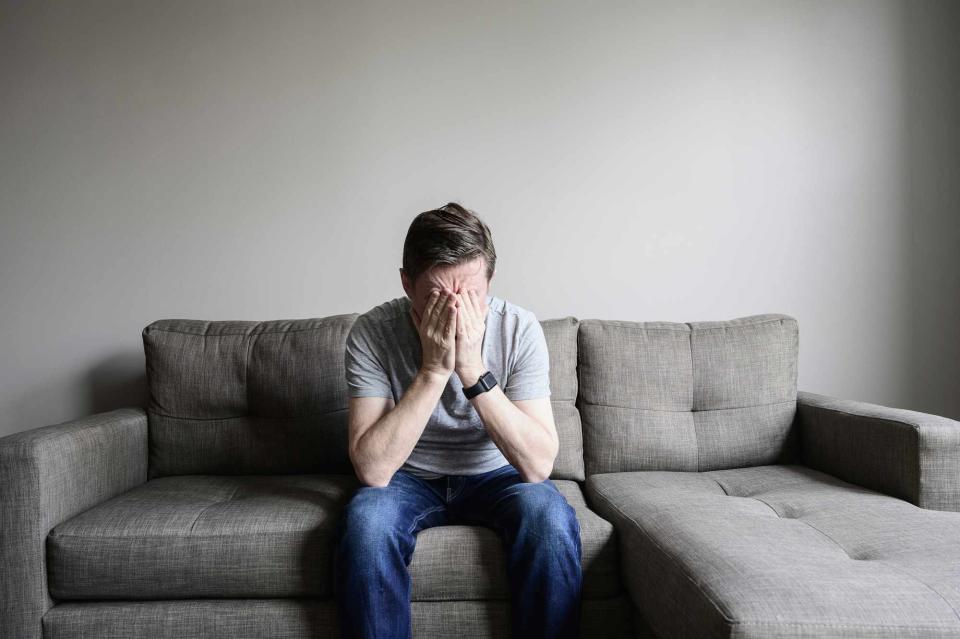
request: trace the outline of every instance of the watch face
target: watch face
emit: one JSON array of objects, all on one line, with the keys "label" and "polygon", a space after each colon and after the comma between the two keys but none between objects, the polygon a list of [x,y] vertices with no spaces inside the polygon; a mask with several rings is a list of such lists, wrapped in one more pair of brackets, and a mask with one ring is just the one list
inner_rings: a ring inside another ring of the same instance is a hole
[{"label": "watch face", "polygon": [[482,375],[480,379],[482,380],[483,384],[487,389],[491,388],[496,385],[497,381],[494,375],[489,371],[488,371]]}]

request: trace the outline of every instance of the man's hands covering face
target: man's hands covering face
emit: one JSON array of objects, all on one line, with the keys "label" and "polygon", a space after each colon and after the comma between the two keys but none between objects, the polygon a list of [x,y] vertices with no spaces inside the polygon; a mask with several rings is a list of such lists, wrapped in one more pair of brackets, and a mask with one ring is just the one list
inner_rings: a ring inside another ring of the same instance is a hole
[{"label": "man's hands covering face", "polygon": [[482,345],[488,306],[475,289],[456,292],[448,290],[433,292],[427,301],[422,316],[411,307],[410,314],[419,333],[423,351],[422,366],[427,372],[448,377],[455,369],[465,386],[473,385],[485,370],[482,355]]},{"label": "man's hands covering face", "polygon": [[482,344],[485,331],[485,321],[488,308],[484,300],[480,300],[480,294],[475,289],[463,290],[456,294],[457,303],[456,328],[456,370],[465,386],[473,385],[486,370],[484,364],[482,356]]},{"label": "man's hands covering face", "polygon": [[456,297],[448,292],[441,292],[434,290],[426,302],[422,317],[411,305],[410,313],[420,335],[422,350],[422,361],[421,368],[427,372],[448,378],[455,368],[456,342]]}]

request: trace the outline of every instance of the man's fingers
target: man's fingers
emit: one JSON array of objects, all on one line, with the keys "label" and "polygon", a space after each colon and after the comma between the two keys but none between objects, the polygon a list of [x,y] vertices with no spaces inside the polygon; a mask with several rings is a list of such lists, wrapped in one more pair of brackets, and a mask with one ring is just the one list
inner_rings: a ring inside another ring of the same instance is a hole
[{"label": "man's fingers", "polygon": [[438,332],[443,332],[444,328],[444,322],[448,312],[449,298],[445,293],[439,291],[435,305],[433,305],[431,323],[432,327]]},{"label": "man's fingers", "polygon": [[472,322],[471,311],[468,303],[466,300],[466,295],[462,293],[458,293],[457,296],[459,302],[458,321],[458,333],[466,333],[472,330]]},{"label": "man's fingers", "polygon": [[485,319],[488,308],[487,308],[485,300],[481,301],[480,296],[478,291],[474,290],[471,291],[473,300],[478,312],[478,316],[483,322]]},{"label": "man's fingers", "polygon": [[467,330],[466,315],[463,311],[462,306],[457,309],[458,310],[456,314],[456,333],[458,337],[465,334]]},{"label": "man's fingers", "polygon": [[471,324],[476,329],[484,325],[484,317],[482,309],[480,308],[478,295],[475,289],[471,289],[465,296],[468,304],[471,310]]},{"label": "man's fingers", "polygon": [[455,306],[449,305],[444,305],[447,310],[446,317],[446,323],[444,326],[444,333],[445,337],[451,340],[455,338],[458,310]]},{"label": "man's fingers", "polygon": [[457,295],[452,291],[447,291],[446,296],[446,313],[445,318],[446,322],[443,326],[444,336],[448,338],[455,338],[458,316],[462,311],[457,308]]},{"label": "man's fingers", "polygon": [[478,291],[473,288],[470,292],[471,301],[475,310],[475,316],[478,322],[482,324],[484,322],[485,314],[485,310],[482,305]]},{"label": "man's fingers", "polygon": [[435,308],[439,300],[439,296],[435,290],[428,298],[422,315],[421,316],[421,321],[425,318],[427,318],[429,324],[433,317]]},{"label": "man's fingers", "polygon": [[467,324],[469,327],[473,314],[473,310],[471,305],[466,291],[458,293],[458,299],[460,300],[460,304],[464,311],[467,320]]}]

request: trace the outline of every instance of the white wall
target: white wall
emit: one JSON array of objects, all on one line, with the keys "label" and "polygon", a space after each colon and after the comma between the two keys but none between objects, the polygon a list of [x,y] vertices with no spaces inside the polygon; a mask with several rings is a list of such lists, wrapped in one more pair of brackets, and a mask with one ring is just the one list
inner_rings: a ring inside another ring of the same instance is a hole
[{"label": "white wall", "polygon": [[422,2],[259,3],[255,2],[2,3],[0,19],[0,435],[143,401],[142,328],[155,318],[274,319],[361,312],[402,292],[397,271],[405,229],[414,214],[456,199],[481,214],[492,228],[501,262],[491,291],[547,317],[690,321],[724,319],[761,312],[789,312],[801,322],[800,388],[960,417],[960,139],[956,3],[760,1],[696,3]]}]

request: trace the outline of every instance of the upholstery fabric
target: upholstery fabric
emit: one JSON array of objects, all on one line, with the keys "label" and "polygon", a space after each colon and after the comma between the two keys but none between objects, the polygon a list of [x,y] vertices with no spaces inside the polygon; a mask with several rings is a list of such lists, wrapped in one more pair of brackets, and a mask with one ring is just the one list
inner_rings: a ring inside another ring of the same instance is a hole
[{"label": "upholstery fabric", "polygon": [[[334,528],[354,490],[361,484],[351,475],[214,476],[160,477],[92,508],[53,528],[48,540],[51,595],[58,599],[173,599],[207,597],[332,597],[332,556]],[[414,600],[509,599],[502,543],[494,530],[480,526],[450,525],[421,530],[410,568]],[[617,544],[612,524],[588,509],[578,484],[570,480],[553,480],[575,511],[581,526],[585,598],[606,598],[621,593]]]},{"label": "upholstery fabric", "polygon": [[[960,637],[960,512],[960,483],[960,424],[945,418],[797,392],[798,323],[787,315],[767,314],[720,322],[637,322],[564,318],[541,321],[550,351],[551,398],[561,442],[551,478],[577,512],[583,543],[583,637],[646,636],[646,623],[662,637]],[[357,313],[322,318],[260,322],[159,320],[142,331],[150,394],[148,407],[107,413],[0,438],[0,637],[230,637],[337,637],[331,574],[334,526],[358,483],[347,455],[347,395],[343,368],[344,340]],[[414,635],[425,637],[508,637],[509,599],[502,545],[493,529],[453,524],[422,530],[410,565]]]},{"label": "upholstery fabric", "polygon": [[[206,639],[339,639],[334,600],[286,599],[204,599],[183,601],[62,603],[51,609],[42,622],[46,639],[74,639],[78,637],[95,637],[99,639],[128,639],[132,637],[148,637],[152,639],[182,639],[186,637],[202,637]],[[435,639],[501,639],[509,636],[509,604],[505,601],[467,601],[433,602],[414,601],[411,605],[413,636]],[[634,636],[631,632],[632,605],[624,595],[615,598],[583,601],[581,633],[585,639],[625,639]]]},{"label": "upholstery fabric", "polygon": [[796,410],[798,338],[797,320],[785,315],[765,314],[718,322],[639,322],[589,319],[581,320],[578,340],[579,408],[583,422],[585,474],[649,470],[702,471],[794,461],[797,453],[796,436],[792,427]]},{"label": "upholstery fabric", "polygon": [[[257,474],[354,473],[347,450],[348,399],[344,368],[345,338],[358,313],[319,318],[263,321],[209,321],[178,319],[158,320],[142,330],[149,390],[149,477],[196,474]],[[570,317],[541,322],[550,352],[551,397],[561,446],[550,478],[584,480],[579,415],[575,409],[577,319]]]},{"label": "upholstery fabric", "polygon": [[578,392],[577,363],[577,349],[579,322],[576,318],[569,316],[564,318],[541,320],[541,324],[546,339],[549,352],[550,367],[551,403],[559,440],[559,451],[549,478],[573,480],[581,482],[585,480],[583,454],[582,425],[576,403]]},{"label": "upholstery fabric", "polygon": [[52,527],[101,502],[145,481],[147,470],[147,419],[143,409],[120,409],[62,423],[21,432],[0,438],[0,636],[22,639],[39,639],[41,635],[41,617],[54,603],[48,592],[45,540]]},{"label": "upholstery fabric", "polygon": [[924,508],[960,512],[960,422],[923,413],[834,398],[802,391],[798,396],[798,416],[803,462],[807,465],[849,481],[908,501]]},{"label": "upholstery fabric", "polygon": [[150,478],[188,474],[290,474],[316,472],[352,474],[347,448],[347,400],[343,366],[344,339],[357,314],[344,314],[324,318],[259,322],[241,321],[159,320],[143,329],[149,397],[147,409],[150,423]]},{"label": "upholstery fabric", "polygon": [[697,473],[656,471],[595,474],[586,481],[587,502],[602,516],[614,522],[621,545],[625,585],[653,630],[662,636],[813,637],[903,637],[960,636],[960,514],[927,510],[802,466],[774,465]]}]

